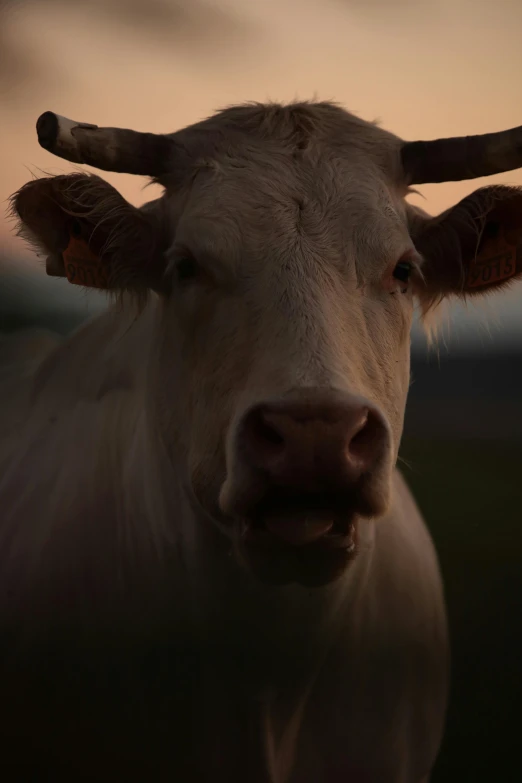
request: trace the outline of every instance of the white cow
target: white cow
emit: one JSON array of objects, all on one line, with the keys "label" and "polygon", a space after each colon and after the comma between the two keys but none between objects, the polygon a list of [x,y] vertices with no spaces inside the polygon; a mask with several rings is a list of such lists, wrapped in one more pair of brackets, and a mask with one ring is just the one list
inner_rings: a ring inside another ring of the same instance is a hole
[{"label": "white cow", "polygon": [[40,144],[61,157],[107,169],[151,176],[165,188],[163,197],[137,210],[100,177],[79,173],[31,181],[12,198],[24,234],[49,253],[47,272],[117,294],[115,305],[57,346],[43,346],[40,361],[3,388],[0,461],[0,602],[2,709],[9,720],[1,755],[13,781],[300,783],[427,783],[443,733],[448,683],[448,639],[442,586],[434,546],[396,465],[409,381],[409,335],[415,301],[426,312],[444,296],[486,292],[521,275],[522,192],[507,187],[482,188],[436,219],[413,208],[404,200],[412,184],[474,177],[520,167],[522,129],[484,137],[407,143],[330,103],[238,106],[167,137],[75,123],[47,112],[37,123]]}]

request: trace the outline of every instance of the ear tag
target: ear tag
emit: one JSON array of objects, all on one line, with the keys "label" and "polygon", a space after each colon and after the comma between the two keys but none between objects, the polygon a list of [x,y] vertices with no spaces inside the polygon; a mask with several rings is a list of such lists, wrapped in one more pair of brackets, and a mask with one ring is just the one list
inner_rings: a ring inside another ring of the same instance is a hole
[{"label": "ear tag", "polygon": [[83,286],[104,289],[108,289],[108,269],[100,257],[91,250],[87,241],[81,237],[81,231],[74,231],[71,228],[69,243],[62,255],[67,279],[70,283]]},{"label": "ear tag", "polygon": [[517,273],[517,260],[519,267],[522,253],[522,237],[513,235],[507,236],[502,226],[498,226],[498,235],[487,239],[481,251],[469,265],[468,272],[467,287],[472,288],[488,286],[508,279]]}]

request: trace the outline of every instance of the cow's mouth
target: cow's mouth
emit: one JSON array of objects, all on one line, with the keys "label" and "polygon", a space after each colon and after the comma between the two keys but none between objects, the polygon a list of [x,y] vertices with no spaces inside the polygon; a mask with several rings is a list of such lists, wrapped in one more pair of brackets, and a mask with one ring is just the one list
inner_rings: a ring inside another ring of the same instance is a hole
[{"label": "cow's mouth", "polygon": [[328,493],[300,493],[284,491],[273,491],[256,506],[252,513],[249,526],[249,532],[255,534],[261,532],[272,534],[288,544],[300,547],[323,541],[329,546],[350,548],[353,544],[353,525],[346,507],[346,503]]},{"label": "cow's mouth", "polygon": [[274,490],[255,506],[243,521],[242,549],[249,563],[262,580],[279,584],[295,581],[309,586],[326,584],[337,579],[357,553],[357,514],[346,498],[337,497],[331,493],[302,493]]}]

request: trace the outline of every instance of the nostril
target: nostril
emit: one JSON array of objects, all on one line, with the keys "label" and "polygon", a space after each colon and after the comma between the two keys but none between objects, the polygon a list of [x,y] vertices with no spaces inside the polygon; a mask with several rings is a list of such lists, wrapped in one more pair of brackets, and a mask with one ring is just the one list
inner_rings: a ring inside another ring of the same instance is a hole
[{"label": "nostril", "polygon": [[378,457],[383,439],[383,426],[378,416],[371,411],[367,411],[357,430],[349,440],[346,447],[347,455],[350,460],[359,464],[362,470],[369,470]]},{"label": "nostril", "polygon": [[259,438],[274,445],[284,445],[284,438],[278,430],[274,423],[270,419],[268,415],[261,412],[259,412],[257,428]]},{"label": "nostril", "polygon": [[354,487],[364,475],[369,475],[377,469],[385,454],[388,441],[386,422],[382,418],[379,412],[370,405],[362,405],[348,402],[343,405],[307,406],[303,405],[273,406],[262,404],[250,409],[243,419],[236,434],[236,443],[245,472],[253,469],[256,480],[261,476],[279,485],[291,485],[300,489],[338,485]]},{"label": "nostril", "polygon": [[251,412],[245,424],[244,437],[250,456],[257,463],[263,463],[277,457],[284,451],[285,443],[285,438],[267,412],[260,409]]}]

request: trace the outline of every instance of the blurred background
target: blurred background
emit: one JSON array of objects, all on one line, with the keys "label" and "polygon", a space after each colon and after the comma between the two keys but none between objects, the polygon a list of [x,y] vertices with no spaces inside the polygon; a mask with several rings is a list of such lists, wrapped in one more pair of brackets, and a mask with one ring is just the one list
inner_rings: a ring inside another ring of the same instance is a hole
[{"label": "blurred background", "polygon": [[[229,104],[250,100],[335,99],[367,120],[378,119],[388,129],[407,139],[490,132],[522,124],[522,3],[518,0],[341,0],[67,0],[0,0],[0,198],[1,202],[34,175],[65,173],[71,166],[45,152],[37,144],[34,121],[47,109],[77,120],[158,132],[170,132]],[[413,333],[413,376],[402,453],[404,471],[425,514],[438,549],[445,580],[453,643],[453,683],[446,736],[434,777],[434,782],[522,781],[522,755],[520,751],[522,648],[522,283],[478,306],[451,305],[437,348],[429,349],[417,325]],[[66,333],[107,305],[102,295],[78,290],[64,281],[46,277],[37,259],[14,235],[9,220],[0,213],[0,332],[9,332],[35,325]],[[497,182],[522,185],[522,170],[473,182],[425,186],[411,200],[435,215],[481,185]],[[127,175],[107,174],[106,178],[136,205],[155,196],[153,187],[143,194],[144,181]]]}]

